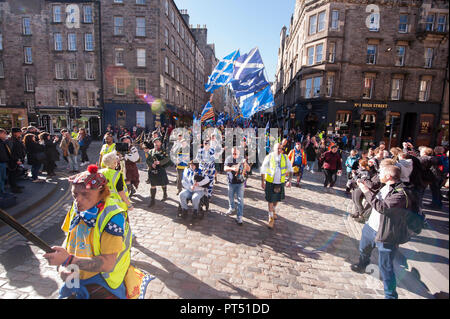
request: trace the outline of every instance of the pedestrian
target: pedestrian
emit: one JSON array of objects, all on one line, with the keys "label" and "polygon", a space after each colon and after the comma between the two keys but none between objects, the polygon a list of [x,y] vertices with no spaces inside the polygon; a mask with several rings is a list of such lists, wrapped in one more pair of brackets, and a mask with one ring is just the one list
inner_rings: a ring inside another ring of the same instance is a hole
[{"label": "pedestrian", "polygon": [[409,158],[408,159],[408,154],[403,152],[404,151],[400,151],[397,155],[398,160],[396,164],[395,165],[399,167],[401,170],[401,174],[400,178],[401,182],[405,184],[405,185],[410,184],[410,177],[413,170],[413,160]]},{"label": "pedestrian", "polygon": [[146,162],[148,166],[148,176],[151,186],[151,199],[150,203],[148,207],[153,207],[155,204],[155,199],[157,191],[157,186],[161,186],[163,191],[163,196],[162,201],[166,201],[168,199],[167,190],[167,186],[169,182],[167,176],[166,169],[170,164],[170,158],[166,152],[162,147],[162,143],[161,138],[156,138],[152,140],[154,147],[155,148],[151,149],[145,148],[144,150],[148,155]]},{"label": "pedestrian", "polygon": [[359,262],[351,265],[351,270],[360,273],[364,273],[366,268],[370,263],[371,254],[374,248],[377,247],[378,253],[379,268],[384,287],[385,299],[397,299],[398,295],[396,289],[396,281],[394,269],[394,261],[399,245],[404,242],[402,236],[406,221],[406,210],[411,205],[414,200],[414,196],[407,196],[406,188],[400,181],[401,172],[400,168],[393,165],[382,166],[380,173],[380,181],[385,185],[376,196],[362,182],[358,182],[358,186],[363,192],[365,197],[372,207],[372,211],[368,222],[364,225],[359,246]]},{"label": "pedestrian", "polygon": [[74,140],[77,140],[78,138],[79,131],[78,126],[74,125],[76,126],[73,126],[71,136]]},{"label": "pedestrian", "polygon": [[22,131],[18,128],[12,128],[11,133],[11,138],[7,142],[9,147],[10,155],[10,161],[8,167],[8,182],[10,186],[13,193],[22,193],[22,187],[17,184],[19,177],[25,172],[23,164],[25,160],[26,154],[26,150],[21,138],[22,136]]},{"label": "pedestrian", "polygon": [[314,169],[316,161],[318,149],[318,145],[316,141],[316,139],[313,135],[313,137],[307,139],[305,150],[307,161],[307,170],[308,168],[313,175],[314,173]]},{"label": "pedestrian", "polygon": [[90,136],[91,135],[88,135],[85,128],[81,128],[80,127],[79,132],[77,139],[80,147],[81,157],[81,162],[80,166],[83,166],[91,164],[90,163],[87,153],[87,151],[90,145],[92,140]]},{"label": "pedestrian", "polygon": [[[349,181],[353,178],[352,172],[358,169],[358,163],[359,159],[358,152],[357,150],[354,150],[350,151],[350,154],[345,163],[346,170],[348,182]],[[349,188],[348,183],[347,181],[346,193],[349,194],[350,192],[350,186]]]},{"label": "pedestrian", "polygon": [[60,290],[59,298],[80,299],[143,299],[148,284],[152,278],[147,274],[131,265],[131,243],[132,233],[128,221],[127,213],[121,209],[111,197],[105,176],[98,172],[98,166],[90,165],[86,171],[69,178],[74,202],[63,224],[62,229],[66,234],[66,238],[62,247],[58,246],[51,247],[56,252],[46,253],[43,257],[47,259],[50,265],[66,268],[73,265],[78,267],[79,285],[69,285],[67,277],[72,274],[71,269],[63,269],[60,273],[61,278],[65,283]]},{"label": "pedestrian", "polygon": [[[432,194],[432,201],[431,205],[424,205],[433,209],[441,209],[443,205],[442,202],[442,195],[440,191],[440,173],[438,168],[440,163],[438,157],[433,156],[434,152],[432,148],[426,147],[420,148],[420,155],[419,160],[421,163],[423,171],[423,180],[425,184],[425,188],[421,194],[419,194],[419,198],[423,199],[425,189],[429,186]],[[422,202],[422,200],[419,201]]]},{"label": "pedestrian", "polygon": [[[291,182],[293,170],[291,163],[286,155],[282,153],[282,146],[279,142],[274,145],[274,151],[266,156],[261,167],[261,186],[264,191],[265,189],[265,198],[268,203],[268,225],[269,229],[273,229],[275,221],[277,218],[277,213],[276,209],[279,202],[285,199],[285,186],[289,188],[291,187]],[[287,183],[286,180],[287,175],[288,177]]]},{"label": "pedestrian", "polygon": [[[116,150],[116,145],[114,142],[114,138],[112,134],[108,133],[106,133],[104,138],[106,143],[102,146],[100,153],[99,162],[101,166],[103,156]],[[106,168],[102,166],[100,167],[102,168]]]},{"label": "pedestrian", "polygon": [[129,199],[128,190],[126,185],[124,176],[120,170],[116,170],[119,160],[116,150],[112,152],[107,154],[102,158],[102,164],[106,167],[98,171],[107,179],[107,183],[110,193],[111,199],[115,200],[120,208],[127,212],[133,210],[133,206]]},{"label": "pedestrian", "polygon": [[26,149],[27,157],[28,164],[31,165],[32,182],[36,183],[44,181],[38,178],[38,177],[42,164],[46,159],[45,150],[44,146],[39,144],[35,134],[30,133],[25,135],[23,143],[24,143]]},{"label": "pedestrian", "polygon": [[5,187],[8,176],[7,175],[7,168],[10,161],[10,155],[11,153],[9,147],[6,142],[7,135],[7,131],[2,128],[0,128],[0,193],[6,193]]},{"label": "pedestrian", "polygon": [[[188,166],[189,161],[190,157],[189,147],[187,142],[185,139],[180,139],[182,140],[177,140],[176,144],[174,146],[174,152],[176,152],[176,154],[177,162],[176,160],[177,168],[176,166],[177,172],[177,181],[176,179],[177,187],[177,195],[179,195],[183,188],[182,183],[184,172],[184,171]],[[179,134],[179,139],[180,137],[182,138],[182,134]]]},{"label": "pedestrian", "polygon": [[324,185],[325,191],[328,187],[332,190],[337,180],[337,175],[340,176],[342,168],[342,161],[341,157],[338,152],[338,146],[334,144],[331,146],[331,150],[326,152],[322,155],[323,161],[323,168],[325,176],[325,180]]},{"label": "pedestrian", "polygon": [[297,176],[297,187],[300,188],[300,182],[302,178],[304,167],[306,166],[307,162],[307,157],[305,153],[302,145],[300,141],[297,141],[293,150],[290,151],[288,157],[293,167],[293,172],[295,173],[293,174]]},{"label": "pedestrian", "polygon": [[60,144],[60,147],[63,152],[64,153],[62,154],[68,158],[69,165],[69,169],[71,173],[77,173],[79,172],[78,167],[78,162],[77,158],[79,150],[79,146],[78,142],[74,139],[73,139],[71,134],[66,129],[62,129],[61,132],[63,137]]},{"label": "pedestrian", "polygon": [[[250,172],[250,167],[248,164],[246,159],[241,155],[239,149],[236,147],[232,147],[232,155],[226,158],[224,164],[224,170],[227,174],[228,182],[228,190],[229,208],[227,212],[228,216],[234,213],[237,213],[236,222],[239,226],[243,224],[244,195],[245,186],[244,188],[245,175]],[[237,208],[236,210],[235,197],[237,197]]]},{"label": "pedestrian", "polygon": [[181,211],[178,213],[178,217],[186,218],[188,213],[188,200],[192,200],[193,210],[193,219],[199,217],[198,213],[200,205],[201,200],[206,194],[205,188],[211,180],[207,175],[203,173],[199,167],[199,164],[194,162],[195,161],[190,161],[187,168],[183,172],[183,176],[182,183],[183,189],[179,195],[179,199],[181,207]]},{"label": "pedestrian", "polygon": [[44,146],[44,150],[46,157],[44,164],[44,171],[46,171],[49,178],[55,175],[56,162],[59,161],[59,153],[57,149],[59,138],[57,137],[52,137],[49,133],[45,132],[39,135],[40,144]]},{"label": "pedestrian", "polygon": [[125,161],[125,179],[126,185],[128,189],[130,198],[135,194],[139,186],[140,181],[139,176],[139,172],[137,164],[140,160],[140,156],[138,151],[136,147],[132,143],[131,137],[127,136],[122,138],[121,142],[128,144],[129,149],[128,153],[124,154],[123,158]]}]

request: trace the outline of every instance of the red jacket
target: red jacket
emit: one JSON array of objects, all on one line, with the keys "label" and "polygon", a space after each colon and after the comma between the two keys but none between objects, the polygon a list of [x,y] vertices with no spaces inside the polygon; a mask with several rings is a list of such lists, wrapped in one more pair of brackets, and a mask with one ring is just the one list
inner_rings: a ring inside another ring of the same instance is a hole
[{"label": "red jacket", "polygon": [[334,153],[331,151],[327,151],[322,155],[323,159],[323,167],[324,169],[333,170],[341,170],[342,168],[342,162],[340,154],[338,152]]}]

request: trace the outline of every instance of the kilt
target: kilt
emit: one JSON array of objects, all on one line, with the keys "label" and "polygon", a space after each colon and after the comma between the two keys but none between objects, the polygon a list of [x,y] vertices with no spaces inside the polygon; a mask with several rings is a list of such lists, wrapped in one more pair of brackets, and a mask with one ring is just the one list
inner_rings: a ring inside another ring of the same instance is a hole
[{"label": "kilt", "polygon": [[148,174],[151,186],[153,187],[156,186],[165,186],[169,184],[169,183],[166,171],[164,168],[161,168],[157,169],[158,173],[156,174],[152,174],[153,169],[149,169]]},{"label": "kilt", "polygon": [[274,193],[274,188],[275,184],[268,182],[266,182],[265,191],[265,197],[266,201],[270,203],[274,203],[279,202],[285,199],[285,184],[276,184],[276,186],[280,186],[281,190],[279,194]]},{"label": "kilt", "polygon": [[139,185],[139,172],[136,163],[130,161],[126,161],[125,163],[126,171],[126,182],[131,184],[137,189]]}]

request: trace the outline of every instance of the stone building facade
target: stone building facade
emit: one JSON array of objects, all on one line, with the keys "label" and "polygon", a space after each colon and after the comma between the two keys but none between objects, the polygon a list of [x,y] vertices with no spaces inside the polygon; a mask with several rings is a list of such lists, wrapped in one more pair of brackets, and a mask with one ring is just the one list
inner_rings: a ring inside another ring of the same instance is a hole
[{"label": "stone building facade", "polygon": [[448,2],[425,0],[404,1],[398,0],[368,2],[364,1],[298,0],[288,29],[283,27],[280,36],[280,47],[275,89],[275,97],[279,119],[291,127],[296,126],[311,134],[321,130],[331,133],[354,135],[360,138],[362,147],[373,141],[385,140],[393,146],[410,137],[419,145],[434,145],[436,141],[436,128],[440,120],[448,55]]}]

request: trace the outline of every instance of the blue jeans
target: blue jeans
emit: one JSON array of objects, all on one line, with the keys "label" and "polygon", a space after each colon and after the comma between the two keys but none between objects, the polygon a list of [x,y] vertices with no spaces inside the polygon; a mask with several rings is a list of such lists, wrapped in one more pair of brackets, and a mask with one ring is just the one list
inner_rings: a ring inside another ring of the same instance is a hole
[{"label": "blue jeans", "polygon": [[375,242],[377,232],[369,226],[366,223],[363,228],[359,248],[360,253],[359,264],[363,266],[369,266],[371,254],[374,248],[377,247],[379,254],[379,270],[383,281],[385,297],[387,299],[398,299],[398,295],[396,291],[396,280],[394,270],[394,260],[398,247],[387,243]]},{"label": "blue jeans", "polygon": [[34,163],[36,164],[32,164],[31,171],[33,181],[34,180],[38,179],[38,175],[42,165],[42,163]]},{"label": "blue jeans", "polygon": [[309,170],[312,171],[314,171],[315,162],[317,161],[307,161],[307,165],[309,166]]},{"label": "blue jeans", "polygon": [[77,155],[71,154],[70,155],[69,153],[68,158],[69,165],[73,172],[78,170],[78,166]]},{"label": "blue jeans", "polygon": [[0,163],[0,193],[5,193],[5,185],[7,178],[7,164],[6,162],[4,163]]},{"label": "blue jeans", "polygon": [[192,200],[193,207],[196,211],[199,208],[200,202],[205,193],[204,191],[199,191],[193,192],[189,190],[185,189],[179,194],[179,198],[182,209],[188,209],[188,205],[187,202],[188,200]]},{"label": "blue jeans", "polygon": [[244,201],[244,184],[242,183],[240,184],[229,184],[228,190],[229,202],[229,208],[234,210],[236,208],[235,201],[235,195],[237,198],[238,202],[237,213],[237,217],[242,217],[243,215]]}]

